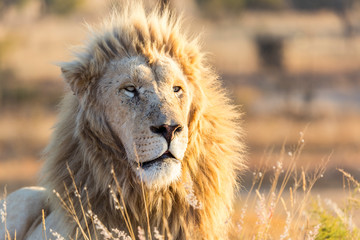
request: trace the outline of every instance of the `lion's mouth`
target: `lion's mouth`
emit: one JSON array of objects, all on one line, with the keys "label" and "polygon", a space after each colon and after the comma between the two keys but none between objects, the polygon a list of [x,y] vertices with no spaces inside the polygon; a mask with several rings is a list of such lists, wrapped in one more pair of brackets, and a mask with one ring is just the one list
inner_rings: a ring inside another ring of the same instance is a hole
[{"label": "lion's mouth", "polygon": [[156,159],[145,162],[140,162],[139,165],[142,169],[146,169],[157,163],[161,162],[167,159],[177,159],[170,153],[172,152],[166,151],[164,154],[157,158]]}]

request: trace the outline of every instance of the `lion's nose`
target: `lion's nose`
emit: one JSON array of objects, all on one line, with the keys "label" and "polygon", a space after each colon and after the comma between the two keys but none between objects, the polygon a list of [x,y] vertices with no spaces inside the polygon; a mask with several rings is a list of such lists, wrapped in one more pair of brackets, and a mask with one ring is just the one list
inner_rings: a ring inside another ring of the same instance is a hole
[{"label": "lion's nose", "polygon": [[172,139],[173,139],[176,132],[180,132],[182,129],[182,128],[179,124],[171,126],[166,124],[162,124],[164,125],[156,126],[152,126],[151,125],[150,130],[155,133],[160,134],[165,138],[168,144],[169,146]]}]

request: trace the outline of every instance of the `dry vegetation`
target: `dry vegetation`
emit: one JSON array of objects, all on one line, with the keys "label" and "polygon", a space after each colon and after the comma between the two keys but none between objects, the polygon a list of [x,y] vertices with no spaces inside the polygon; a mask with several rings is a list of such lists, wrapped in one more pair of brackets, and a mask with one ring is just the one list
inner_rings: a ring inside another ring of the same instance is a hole
[{"label": "dry vegetation", "polygon": [[[259,165],[254,169],[252,184],[248,193],[243,195],[237,206],[236,214],[233,221],[237,224],[233,239],[356,239],[360,237],[360,233],[357,227],[360,221],[358,200],[359,194],[359,183],[349,174],[341,169],[337,170],[343,174],[343,189],[338,189],[329,196],[324,196],[323,192],[317,195],[313,188],[317,181],[325,177],[325,171],[332,155],[319,161],[313,169],[305,169],[301,166],[306,139],[304,133],[300,131],[300,139],[292,148],[282,147],[281,151],[276,153],[271,152],[265,153]],[[334,193],[339,194],[340,191],[344,195],[340,198],[334,197]],[[262,186],[268,182],[271,183],[266,187]]]},{"label": "dry vegetation", "polygon": [[[235,213],[229,224],[233,224],[230,240],[245,239],[305,239],[309,240],[334,239],[345,239],[354,240],[360,238],[360,229],[356,226],[360,225],[360,184],[352,175],[341,169],[337,169],[343,176],[343,187],[341,191],[344,195],[343,201],[337,202],[330,198],[325,198],[319,195],[314,195],[313,188],[316,182],[324,176],[326,167],[329,161],[330,157],[322,159],[312,171],[297,168],[301,160],[303,151],[305,147],[305,134],[301,131],[299,139],[291,151],[284,146],[280,152],[274,153],[267,153],[252,174],[252,183],[247,193],[242,196],[235,206]],[[171,235],[165,233],[166,229],[162,230],[138,227],[138,229],[132,229],[131,225],[127,223],[128,229],[108,229],[91,210],[90,204],[82,205],[82,216],[78,216],[74,208],[74,201],[84,202],[78,192],[83,190],[77,188],[73,179],[75,192],[71,194],[68,190],[64,196],[54,191],[55,195],[60,199],[62,206],[74,220],[78,227],[77,234],[74,239],[82,238],[92,240],[90,233],[94,228],[99,232],[95,239],[124,240],[142,240],[151,239],[146,237],[151,232],[154,240],[171,239]],[[117,182],[114,171],[112,171],[116,184],[116,189],[109,189],[117,205],[115,210],[120,211],[125,221],[129,221],[125,202],[122,196],[122,190]],[[42,220],[44,232],[43,239],[52,239],[63,240],[65,238],[52,229],[47,229],[45,217],[43,212]],[[196,196],[192,194],[190,185],[188,203],[199,211],[202,211],[201,202],[197,201]],[[0,208],[2,227],[6,227],[6,201]],[[84,217],[87,222],[86,229],[82,229],[79,218]],[[270,179],[270,187],[263,188],[264,183]],[[275,160],[275,164],[271,167],[268,166],[270,159]],[[50,232],[52,236],[47,236],[46,232]],[[7,235],[4,240],[11,240]],[[67,168],[73,178],[71,169]],[[289,166],[284,167],[285,163]]]},{"label": "dry vegetation", "polygon": [[[210,58],[223,77],[225,84],[233,95],[236,102],[242,104],[246,114],[244,121],[249,149],[248,161],[250,168],[243,176],[243,185],[236,208],[233,239],[289,239],[326,239],[327,232],[336,239],[358,239],[360,219],[351,217],[359,213],[359,184],[355,179],[359,179],[360,145],[360,122],[359,100],[352,102],[325,98],[315,95],[329,90],[344,97],[360,85],[360,43],[358,35],[348,38],[343,36],[341,22],[332,12],[307,13],[285,12],[280,13],[246,12],[237,18],[212,22],[192,16],[188,22],[196,34],[204,29],[204,48],[211,53]],[[81,24],[84,18],[89,22],[96,22],[101,14],[105,13],[107,8],[102,1],[84,4],[81,11],[65,18],[50,16],[38,16],[36,3],[22,10],[13,9],[0,18],[0,188],[7,184],[10,192],[19,187],[36,183],[36,173],[41,165],[41,151],[48,141],[56,114],[56,103],[63,92],[64,87],[59,76],[60,72],[53,62],[69,59],[67,46],[81,42],[85,37],[85,31]],[[264,71],[259,64],[254,38],[258,33],[276,34],[285,38],[284,65],[284,76],[297,79],[295,89],[289,92],[294,95],[302,91],[306,83],[315,90],[313,101],[308,105],[298,101],[289,107],[296,112],[289,115],[286,95],[278,85],[278,75]],[[305,144],[298,142],[299,130],[307,126]],[[342,168],[354,175],[355,180],[346,173],[340,173],[336,168]],[[320,164],[322,159],[326,159],[330,155],[330,159],[326,166]],[[351,15],[354,22],[359,20],[355,10]],[[311,184],[318,179],[313,190]],[[190,14],[197,12],[191,9]]]}]

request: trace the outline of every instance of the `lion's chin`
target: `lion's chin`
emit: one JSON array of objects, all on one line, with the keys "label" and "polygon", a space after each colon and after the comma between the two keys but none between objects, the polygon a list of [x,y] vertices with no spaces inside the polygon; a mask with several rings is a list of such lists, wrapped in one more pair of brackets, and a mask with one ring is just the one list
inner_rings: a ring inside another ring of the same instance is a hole
[{"label": "lion's chin", "polygon": [[181,162],[177,159],[170,157],[165,158],[160,158],[150,163],[144,164],[137,168],[136,169],[136,174],[139,179],[144,183],[147,188],[161,188],[165,187],[169,185],[180,177],[181,173]]}]

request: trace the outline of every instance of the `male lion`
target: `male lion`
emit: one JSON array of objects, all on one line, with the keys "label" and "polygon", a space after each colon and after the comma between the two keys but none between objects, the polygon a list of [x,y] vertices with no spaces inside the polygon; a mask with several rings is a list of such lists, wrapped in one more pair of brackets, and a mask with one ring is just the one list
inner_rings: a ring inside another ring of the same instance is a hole
[{"label": "male lion", "polygon": [[[61,64],[62,75],[71,89],[62,102],[60,116],[50,143],[46,151],[41,183],[44,188],[19,190],[7,198],[14,205],[27,206],[32,209],[31,213],[19,215],[14,206],[7,210],[12,234],[16,227],[19,239],[42,239],[41,209],[45,209],[47,230],[52,229],[66,238],[74,238],[77,232],[77,239],[95,239],[95,235],[102,239],[101,230],[94,228],[91,222],[95,217],[108,229],[117,229],[131,234],[140,227],[153,234],[158,231],[165,234],[166,239],[227,239],[238,170],[243,166],[241,135],[239,123],[239,114],[231,104],[215,74],[206,63],[196,40],[191,40],[180,31],[180,20],[166,9],[161,11],[157,8],[147,14],[140,3],[128,3],[110,17],[99,30],[92,30],[90,41],[77,53],[74,61]],[[78,221],[63,208],[58,196],[67,202],[71,201]],[[22,193],[28,194],[25,203],[18,198]],[[108,189],[119,189],[116,196]],[[122,214],[123,210],[127,211],[125,218]]]}]

